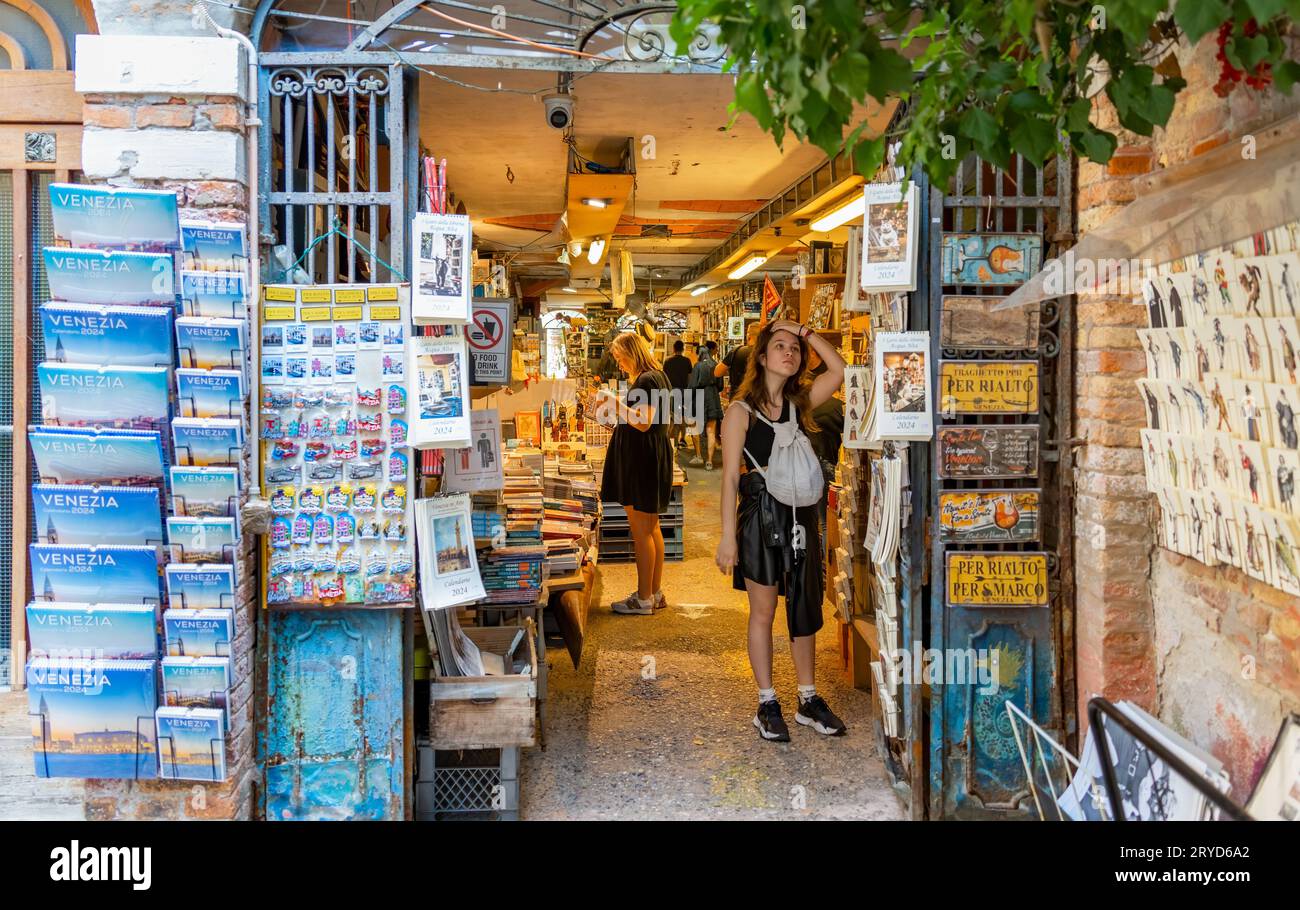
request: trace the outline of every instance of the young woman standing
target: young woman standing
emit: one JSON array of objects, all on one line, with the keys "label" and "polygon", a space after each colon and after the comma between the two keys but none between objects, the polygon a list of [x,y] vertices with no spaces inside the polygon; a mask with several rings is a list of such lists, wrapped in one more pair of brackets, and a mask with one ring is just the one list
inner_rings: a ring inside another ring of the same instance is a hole
[{"label": "young woman standing", "polygon": [[[761,470],[768,466],[775,437],[774,425],[795,419],[807,434],[817,432],[812,411],[833,396],[842,383],[845,362],[832,344],[798,323],[781,320],[763,325],[754,343],[739,392],[727,410],[723,422],[722,538],[715,558],[720,571],[733,573],[733,587],[747,592],[749,601],[748,654],[759,692],[759,706],[753,722],[764,740],[790,741],[772,683],[772,628],[778,596],[785,595],[788,626],[799,691],[796,721],[827,735],[841,735],[847,728],[815,691],[815,633],[822,627],[823,566],[816,505],[793,509],[776,501],[767,491]],[[827,369],[814,379],[808,376],[808,346],[818,353]]]},{"label": "young woman standing", "polygon": [[618,421],[608,445],[601,486],[601,501],[620,503],[625,509],[634,545],[637,570],[637,590],[610,606],[618,614],[649,614],[668,605],[662,591],[664,543],[658,515],[668,508],[672,488],[673,456],[667,433],[667,412],[659,413],[669,402],[670,381],[655,360],[649,346],[638,333],[622,333],[610,341],[609,350],[621,370],[629,376],[629,388],[625,402],[607,394],[593,402],[593,408],[616,416]]}]

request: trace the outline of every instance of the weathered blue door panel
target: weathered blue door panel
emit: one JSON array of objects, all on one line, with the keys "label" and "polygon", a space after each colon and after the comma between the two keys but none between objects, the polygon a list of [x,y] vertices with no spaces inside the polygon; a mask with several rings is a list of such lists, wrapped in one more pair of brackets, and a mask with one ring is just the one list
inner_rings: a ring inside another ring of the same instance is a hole
[{"label": "weathered blue door panel", "polygon": [[275,611],[268,618],[268,704],[265,755],[266,817],[270,820],[402,819],[404,812],[404,704],[402,613],[396,610],[349,610],[341,611]]}]

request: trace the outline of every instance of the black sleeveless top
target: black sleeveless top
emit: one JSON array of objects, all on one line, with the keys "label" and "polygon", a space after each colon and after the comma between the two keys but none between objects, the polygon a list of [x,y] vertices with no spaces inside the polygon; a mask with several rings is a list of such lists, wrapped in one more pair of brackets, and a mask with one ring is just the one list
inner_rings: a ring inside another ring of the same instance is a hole
[{"label": "black sleeveless top", "polygon": [[[750,423],[745,437],[744,448],[749,453],[743,457],[748,468],[766,467],[770,459],[775,437],[774,431],[755,411],[748,411],[747,416]],[[781,423],[790,419],[791,408],[787,402],[780,418],[770,422]]]}]

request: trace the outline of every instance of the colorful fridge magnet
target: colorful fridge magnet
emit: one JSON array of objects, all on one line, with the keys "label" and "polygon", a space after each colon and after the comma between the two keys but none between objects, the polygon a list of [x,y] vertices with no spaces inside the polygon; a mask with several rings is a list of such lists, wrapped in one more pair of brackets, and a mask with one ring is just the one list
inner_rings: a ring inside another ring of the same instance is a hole
[{"label": "colorful fridge magnet", "polygon": [[382,400],[382,391],[380,387],[372,390],[368,390],[362,389],[357,391],[357,402],[359,406],[368,407],[380,407]]},{"label": "colorful fridge magnet", "polygon": [[353,508],[360,513],[367,514],[375,512],[377,502],[375,485],[371,484],[361,484],[353,495]]},{"label": "colorful fridge magnet", "polygon": [[393,573],[399,575],[403,575],[412,571],[414,567],[412,558],[407,550],[399,550],[390,562],[390,568]]},{"label": "colorful fridge magnet", "polygon": [[353,401],[353,393],[351,389],[334,387],[325,390],[324,400],[327,407],[335,407],[350,406]]},{"label": "colorful fridge magnet", "polygon": [[388,560],[382,553],[372,553],[367,558],[365,565],[365,575],[368,577],[374,577],[385,574],[388,570]]},{"label": "colorful fridge magnet", "polygon": [[375,413],[376,414],[363,416],[358,419],[356,425],[358,432],[365,433],[382,433],[382,415]]},{"label": "colorful fridge magnet", "polygon": [[381,438],[368,438],[362,440],[360,448],[360,458],[369,459],[378,455],[382,455],[387,447]]},{"label": "colorful fridge magnet", "polygon": [[311,543],[313,524],[311,517],[304,514],[300,514],[294,520],[292,530],[292,542],[296,545],[306,545]]},{"label": "colorful fridge magnet", "polygon": [[280,465],[268,469],[266,475],[266,479],[268,483],[295,484],[301,480],[301,468],[296,465]]},{"label": "colorful fridge magnet", "polygon": [[350,514],[345,512],[337,517],[335,530],[336,536],[336,542],[343,544],[351,544],[355,539],[356,521]]},{"label": "colorful fridge magnet", "polygon": [[294,601],[299,602],[306,600],[311,587],[310,581],[301,575],[295,575],[291,577],[291,596]]},{"label": "colorful fridge magnet", "polygon": [[279,415],[263,416],[260,425],[260,438],[265,439],[276,439],[284,435],[283,421]]},{"label": "colorful fridge magnet", "polygon": [[378,476],[379,472],[379,466],[372,463],[356,463],[348,465],[347,478],[354,480],[370,479]]},{"label": "colorful fridge magnet", "polygon": [[353,438],[350,442],[336,443],[333,448],[334,457],[341,461],[353,460],[357,457],[358,451],[358,442]]},{"label": "colorful fridge magnet", "polygon": [[396,385],[392,385],[388,387],[387,403],[387,409],[389,414],[405,414],[407,409],[406,406],[406,391],[402,386]]},{"label": "colorful fridge magnet", "polygon": [[293,561],[289,554],[285,553],[276,553],[271,557],[269,567],[271,577],[280,577],[292,571]]},{"label": "colorful fridge magnet", "polygon": [[309,474],[309,479],[315,481],[329,481],[339,479],[342,467],[338,463],[326,462],[318,462],[311,467]]},{"label": "colorful fridge magnet", "polygon": [[334,423],[334,436],[339,437],[349,438],[357,435],[358,421],[354,418],[349,413],[337,418]]},{"label": "colorful fridge magnet", "polygon": [[382,511],[389,513],[406,513],[406,491],[404,486],[394,486],[389,488],[382,494],[381,501]]},{"label": "colorful fridge magnet", "polygon": [[327,492],[325,500],[325,506],[328,511],[333,512],[343,512],[349,505],[351,489],[340,485],[336,485]]},{"label": "colorful fridge magnet", "polygon": [[308,462],[317,462],[329,457],[331,450],[329,444],[318,442],[310,442],[305,445],[303,452],[304,460]]},{"label": "colorful fridge magnet", "polygon": [[285,515],[292,514],[294,507],[294,489],[290,487],[277,487],[272,490],[269,502],[273,513],[277,515]]},{"label": "colorful fridge magnet", "polygon": [[292,393],[268,388],[263,388],[262,402],[261,406],[263,411],[276,411],[291,407],[294,399]]},{"label": "colorful fridge magnet", "polygon": [[341,582],[336,578],[332,578],[321,582],[317,586],[317,595],[322,600],[337,600],[342,599],[344,592],[344,588]]},{"label": "colorful fridge magnet", "polygon": [[406,538],[406,529],[405,522],[399,518],[389,519],[385,524],[384,529],[384,539],[390,542],[404,542]]},{"label": "colorful fridge magnet", "polygon": [[392,453],[388,460],[388,480],[391,482],[405,482],[407,479],[407,469],[408,463],[406,455],[399,453]]},{"label": "colorful fridge magnet", "polygon": [[278,517],[272,520],[271,527],[271,544],[274,549],[287,549],[291,544],[291,524],[288,518]]},{"label": "colorful fridge magnet", "polygon": [[333,434],[332,420],[326,415],[321,415],[312,418],[309,424],[308,433],[308,437],[312,439],[329,439]]},{"label": "colorful fridge magnet", "polygon": [[334,520],[329,514],[321,514],[316,516],[314,523],[313,538],[313,542],[317,544],[332,545],[334,541]]},{"label": "colorful fridge magnet", "polygon": [[372,520],[368,520],[363,522],[359,525],[358,534],[360,540],[365,541],[372,541],[380,539],[380,529],[377,521]]},{"label": "colorful fridge magnet", "polygon": [[314,571],[318,574],[332,574],[338,571],[338,560],[332,550],[323,550],[316,555],[313,567]]},{"label": "colorful fridge magnet", "polygon": [[287,438],[294,439],[304,438],[306,434],[306,426],[301,417],[295,416],[284,425],[284,434]]},{"label": "colorful fridge magnet", "polygon": [[281,603],[285,603],[289,602],[291,589],[291,584],[288,578],[283,577],[272,580],[267,586],[267,600],[269,604]]},{"label": "colorful fridge magnet", "polygon": [[390,425],[390,441],[393,446],[405,446],[408,434],[408,425],[405,420],[393,419]]},{"label": "colorful fridge magnet", "polygon": [[310,551],[300,551],[294,556],[293,565],[294,571],[300,573],[309,573],[313,571],[315,564],[315,555]]},{"label": "colorful fridge magnet", "polygon": [[323,502],[323,492],[321,487],[315,486],[303,488],[298,497],[298,505],[304,514],[313,515],[319,514],[322,510]]},{"label": "colorful fridge magnet", "polygon": [[343,550],[338,560],[338,570],[344,574],[349,575],[359,573],[361,569],[361,560],[354,548],[348,547]]},{"label": "colorful fridge magnet", "polygon": [[357,572],[352,574],[345,575],[344,580],[345,600],[350,603],[362,601],[364,596],[364,581],[361,575]]}]

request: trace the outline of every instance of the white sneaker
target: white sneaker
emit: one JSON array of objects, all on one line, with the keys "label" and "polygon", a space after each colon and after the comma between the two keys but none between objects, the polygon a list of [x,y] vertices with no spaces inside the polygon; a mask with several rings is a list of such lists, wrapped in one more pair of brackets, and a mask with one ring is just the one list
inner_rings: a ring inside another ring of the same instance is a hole
[{"label": "white sneaker", "polygon": [[703,459],[697,455],[693,457],[690,461],[688,465],[689,466],[695,467],[703,465]]},{"label": "white sneaker", "polygon": [[625,599],[611,603],[611,610],[615,613],[629,615],[652,615],[655,608],[656,599],[642,600],[638,597],[636,592],[632,592]]},{"label": "white sneaker", "polygon": [[658,591],[653,596],[654,606],[654,610],[659,610],[664,609],[668,606],[665,595],[662,591]]},{"label": "white sneaker", "polygon": [[713,467],[712,463],[709,463],[704,466],[706,471],[712,471]]}]

